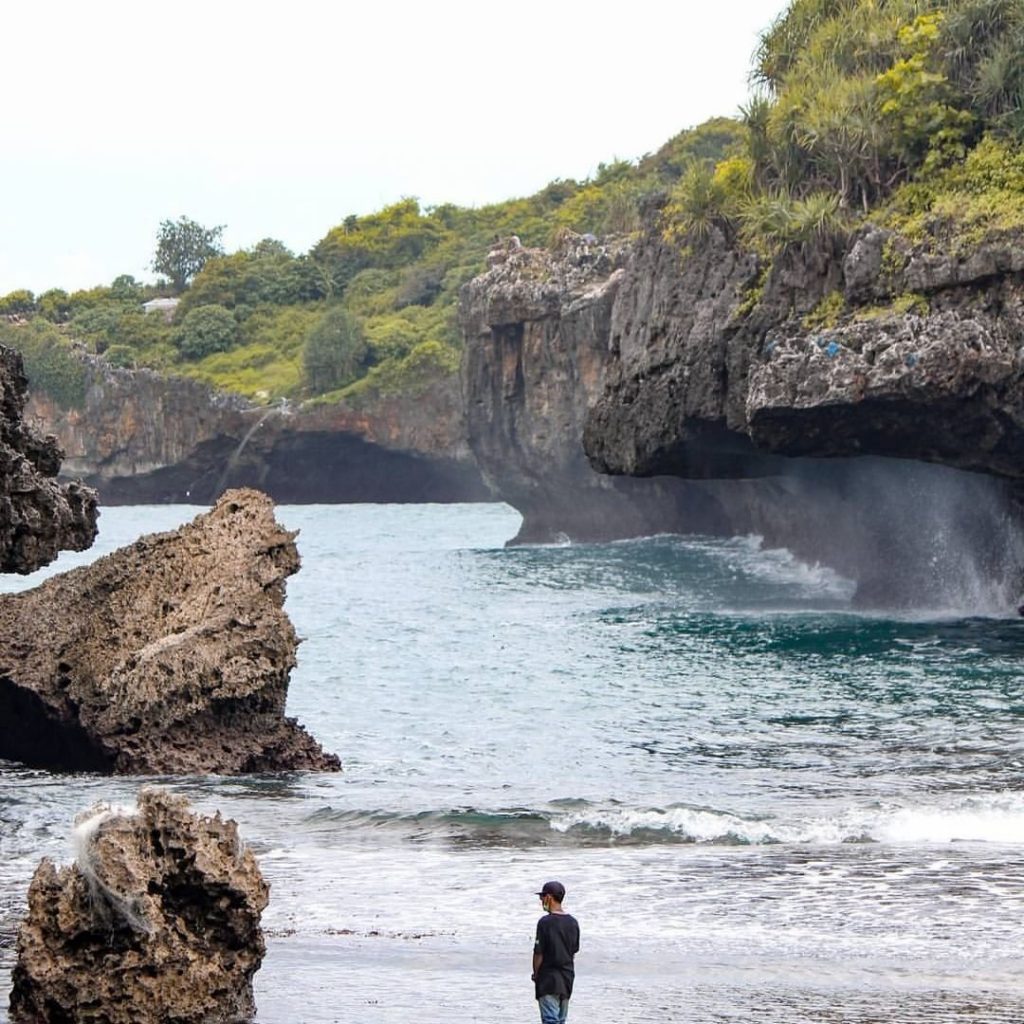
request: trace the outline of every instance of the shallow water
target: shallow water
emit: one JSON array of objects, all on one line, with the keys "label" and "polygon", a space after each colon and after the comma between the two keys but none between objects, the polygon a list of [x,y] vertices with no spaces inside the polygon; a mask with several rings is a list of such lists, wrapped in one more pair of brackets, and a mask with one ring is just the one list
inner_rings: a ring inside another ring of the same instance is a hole
[{"label": "shallow water", "polygon": [[[560,877],[584,932],[572,1019],[600,1024],[623,1021],[903,1022],[1024,1020],[1024,974],[1018,961],[1024,852],[1022,623],[1011,617],[984,617],[951,589],[948,607],[895,618],[852,613],[850,582],[750,540],[659,538],[606,545],[504,549],[519,520],[505,505],[282,507],[278,516],[300,533],[303,570],[289,582],[288,610],[303,637],[288,708],[345,761],[345,774],[164,780],[176,791],[236,819],[272,884],[266,959],[256,982],[260,1024],[467,1019],[509,1022],[535,1018],[528,964],[540,881]],[[67,859],[71,818],[97,799],[131,802],[140,780],[53,775],[0,764],[0,1006],[5,1003],[11,940],[32,871],[43,853]],[[104,509],[99,543],[88,555],[62,556],[61,568],[191,517],[197,508]],[[0,578],[7,591],[35,582]]]}]

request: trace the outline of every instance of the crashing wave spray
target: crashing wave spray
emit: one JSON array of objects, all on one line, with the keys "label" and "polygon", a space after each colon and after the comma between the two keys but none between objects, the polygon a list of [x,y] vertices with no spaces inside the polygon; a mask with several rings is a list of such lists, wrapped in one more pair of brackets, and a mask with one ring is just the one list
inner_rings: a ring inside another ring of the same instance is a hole
[{"label": "crashing wave spray", "polygon": [[859,607],[915,609],[973,615],[1014,615],[1024,584],[1024,508],[1010,484],[989,476],[906,460],[865,458],[835,461],[796,459],[784,483],[791,496],[791,521],[772,524],[768,543],[785,545],[801,557],[825,562],[858,583],[855,602]]}]

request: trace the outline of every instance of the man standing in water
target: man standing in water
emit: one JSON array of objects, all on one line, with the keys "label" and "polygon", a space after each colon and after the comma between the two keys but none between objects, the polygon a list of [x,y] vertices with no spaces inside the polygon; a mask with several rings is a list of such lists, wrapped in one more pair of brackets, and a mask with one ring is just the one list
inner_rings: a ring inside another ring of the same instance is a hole
[{"label": "man standing in water", "polygon": [[561,908],[566,893],[564,886],[555,880],[544,884],[538,895],[546,914],[538,921],[532,962],[535,993],[539,1005],[541,1024],[564,1024],[567,1018],[569,1001],[573,989],[574,975],[574,957],[579,948],[579,925],[575,918]]}]

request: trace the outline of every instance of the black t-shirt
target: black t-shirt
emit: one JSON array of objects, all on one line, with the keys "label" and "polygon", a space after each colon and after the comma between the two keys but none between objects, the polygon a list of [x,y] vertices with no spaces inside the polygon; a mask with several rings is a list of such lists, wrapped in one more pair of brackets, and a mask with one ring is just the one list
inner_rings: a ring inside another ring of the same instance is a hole
[{"label": "black t-shirt", "polygon": [[542,959],[539,969],[536,973],[535,992],[537,998],[547,995],[571,996],[574,978],[574,955],[578,952],[580,933],[578,922],[572,915],[565,913],[550,913],[538,920],[534,952],[540,954]]}]

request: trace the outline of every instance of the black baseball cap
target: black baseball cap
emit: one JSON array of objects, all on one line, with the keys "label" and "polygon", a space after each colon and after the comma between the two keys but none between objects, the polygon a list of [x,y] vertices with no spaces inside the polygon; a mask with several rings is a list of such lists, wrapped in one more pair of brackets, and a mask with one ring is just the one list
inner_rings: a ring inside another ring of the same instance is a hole
[{"label": "black baseball cap", "polygon": [[555,881],[548,881],[542,886],[542,890],[536,893],[537,896],[552,896],[556,901],[560,902],[564,899],[566,890],[564,886],[559,882]]}]

